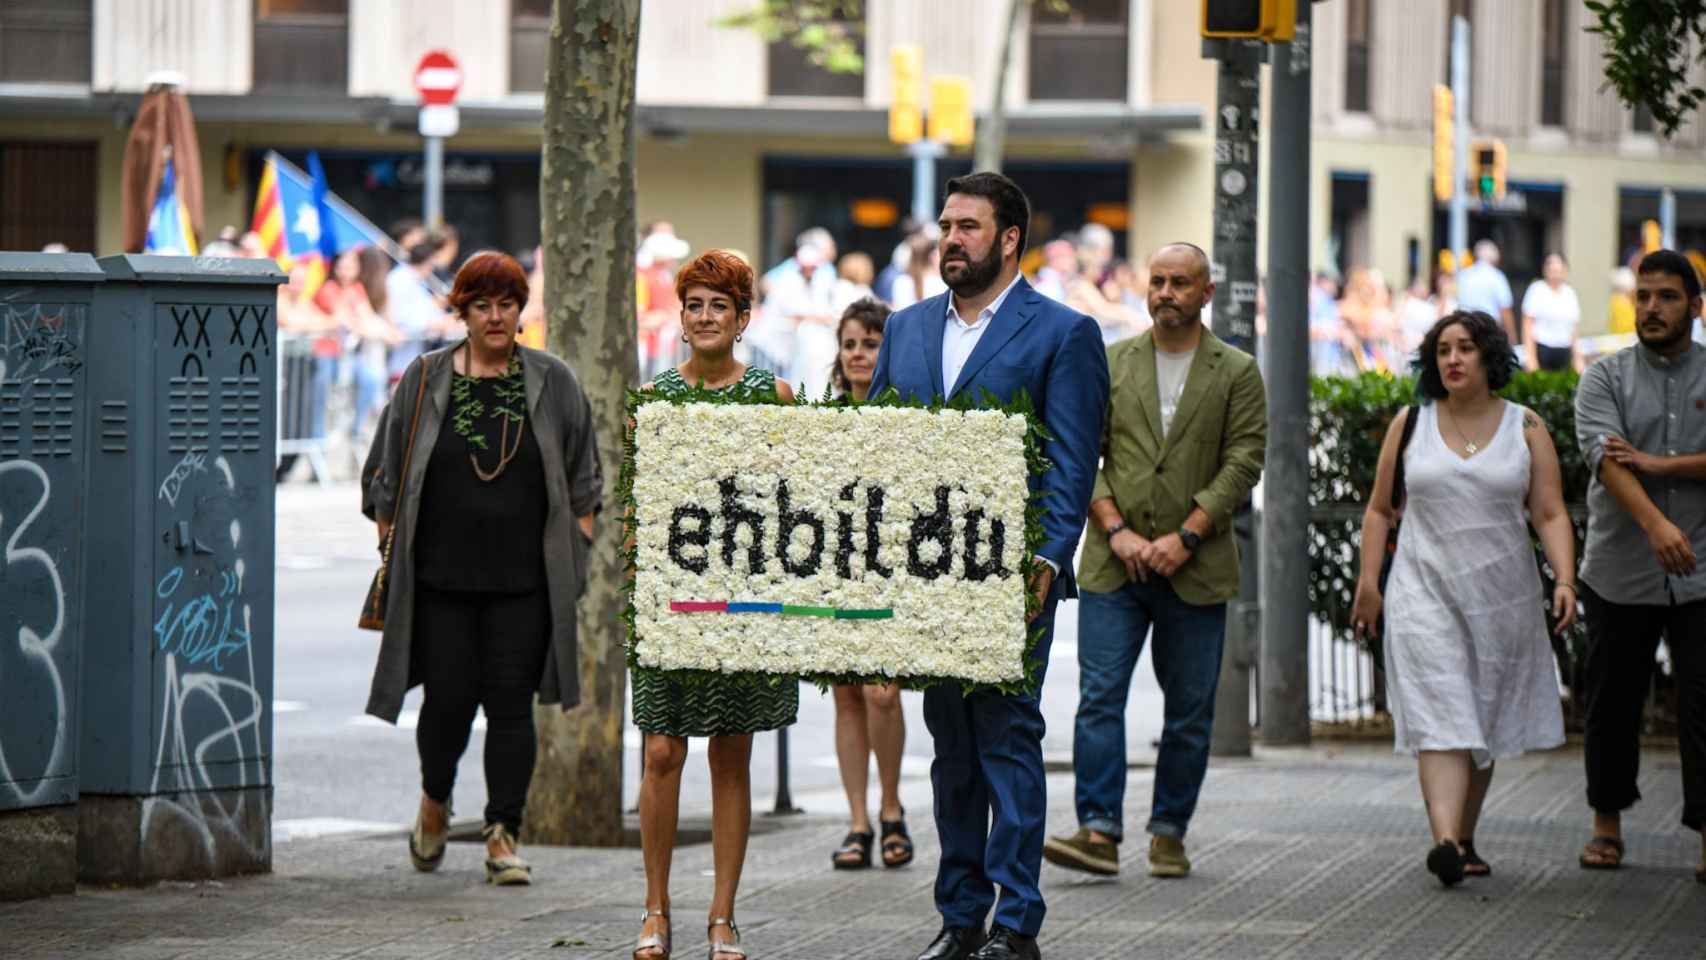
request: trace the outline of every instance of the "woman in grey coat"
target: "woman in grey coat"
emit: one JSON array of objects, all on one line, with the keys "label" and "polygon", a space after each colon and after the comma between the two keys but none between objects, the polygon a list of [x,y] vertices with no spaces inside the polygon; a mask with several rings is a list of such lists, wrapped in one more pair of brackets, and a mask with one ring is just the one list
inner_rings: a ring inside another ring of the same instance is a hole
[{"label": "woman in grey coat", "polygon": [[424,696],[416,733],[424,783],[418,818],[410,839],[411,860],[422,872],[436,869],[444,856],[455,773],[478,709],[486,713],[485,768],[489,797],[485,811],[488,881],[498,884],[527,884],[531,868],[515,851],[536,751],[532,697],[570,709],[579,698],[575,608],[583,586],[593,519],[601,505],[602,479],[587,400],[570,367],[552,355],[516,344],[520,310],[528,298],[527,277],[513,257],[486,251],[468,259],[456,276],[449,302],[469,328],[467,339],[414,360],[403,374],[364,467],[363,512],[379,524],[381,542],[395,525],[384,633],[366,712],[395,724],[406,690],[422,683]]}]

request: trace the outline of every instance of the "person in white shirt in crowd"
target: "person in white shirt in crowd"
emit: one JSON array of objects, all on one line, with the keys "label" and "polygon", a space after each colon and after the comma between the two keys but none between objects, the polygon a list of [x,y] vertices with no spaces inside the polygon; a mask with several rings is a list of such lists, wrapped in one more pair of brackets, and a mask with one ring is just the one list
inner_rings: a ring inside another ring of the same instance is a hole
[{"label": "person in white shirt in crowd", "polygon": [[1499,247],[1491,240],[1484,239],[1473,245],[1474,262],[1457,272],[1457,309],[1464,311],[1479,311],[1500,320],[1513,346],[1521,342],[1521,335],[1513,309],[1513,295],[1507,277],[1499,267],[1501,257]]},{"label": "person in white shirt in crowd", "polygon": [[1319,376],[1337,375],[1342,373],[1346,364],[1345,329],[1338,302],[1339,286],[1336,277],[1326,272],[1318,272],[1309,290],[1309,324],[1311,372]]},{"label": "person in white shirt in crowd", "polygon": [[[838,254],[838,247],[832,234],[824,227],[810,227],[796,236],[796,250],[808,246],[815,247],[819,252],[818,263],[828,265],[828,269],[814,271],[815,282],[826,287],[832,286],[836,276],[834,265]],[[802,272],[797,254],[774,266],[762,276],[760,294],[765,297],[783,277]]]},{"label": "person in white shirt in crowd", "polygon": [[1398,312],[1398,320],[1400,348],[1406,357],[1417,351],[1426,335],[1440,316],[1438,301],[1429,295],[1427,276],[1418,273],[1407,290]]},{"label": "person in white shirt in crowd", "polygon": [[1044,263],[1038,270],[1034,287],[1040,293],[1060,303],[1067,303],[1077,279],[1078,267],[1077,253],[1072,242],[1065,238],[1058,238],[1043,246]]},{"label": "person in white shirt in crowd", "polygon": [[891,307],[897,311],[924,299],[939,295],[947,290],[946,284],[940,279],[938,241],[928,230],[913,237],[909,242],[909,256],[906,274],[896,279],[891,300]]},{"label": "person in white shirt in crowd", "polygon": [[765,303],[770,337],[763,345],[788,343],[791,349],[770,349],[772,355],[791,358],[787,368],[788,379],[809,399],[820,399],[827,389],[837,350],[835,327],[838,317],[834,309],[835,279],[824,248],[809,242],[798,247],[794,257],[796,270],[779,275],[773,283]]},{"label": "person in white shirt in crowd", "polygon": [[1567,282],[1568,266],[1562,254],[1552,252],[1544,261],[1542,278],[1534,281],[1528,287],[1521,304],[1524,363],[1526,369],[1557,371],[1573,369],[1579,373],[1583,368],[1578,339],[1581,310],[1577,294]]},{"label": "person in white shirt in crowd", "polygon": [[427,239],[407,249],[407,262],[394,267],[386,278],[386,306],[392,326],[397,330],[398,338],[391,348],[387,365],[389,382],[394,386],[412,361],[424,352],[428,343],[444,338],[459,322],[454,314],[449,313],[434,295],[428,281],[433,272],[436,247]]}]

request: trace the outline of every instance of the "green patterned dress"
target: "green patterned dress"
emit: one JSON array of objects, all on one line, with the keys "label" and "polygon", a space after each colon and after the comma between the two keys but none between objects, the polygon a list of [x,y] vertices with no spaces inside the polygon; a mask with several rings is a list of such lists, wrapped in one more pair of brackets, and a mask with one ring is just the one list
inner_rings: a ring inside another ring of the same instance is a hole
[{"label": "green patterned dress", "polygon": [[[772,685],[766,680],[751,680],[717,677],[694,684],[679,681],[669,671],[637,667],[632,670],[633,717],[636,724],[643,732],[683,737],[746,734],[789,726],[796,722],[799,699],[799,683],[790,679]],[[716,392],[762,396],[775,393],[776,377],[771,371],[749,366],[740,380]],[[670,367],[655,379],[652,390],[664,396],[679,395],[691,389],[676,369]]]}]

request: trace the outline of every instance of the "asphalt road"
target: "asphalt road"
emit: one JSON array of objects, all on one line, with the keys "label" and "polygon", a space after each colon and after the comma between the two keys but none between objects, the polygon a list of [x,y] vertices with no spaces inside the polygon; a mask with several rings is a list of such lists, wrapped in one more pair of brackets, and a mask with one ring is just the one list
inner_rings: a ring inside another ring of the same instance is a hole
[{"label": "asphalt road", "polygon": [[[420,789],[413,720],[421,699],[419,689],[410,693],[396,728],[363,714],[379,637],[355,626],[356,615],[377,562],[374,527],[359,515],[357,488],[346,484],[325,487],[298,481],[280,486],[278,499],[277,620],[274,768],[276,841],[334,833],[392,830],[411,821]],[[789,735],[790,776],[794,802],[812,814],[844,815],[834,750],[832,699],[804,684],[798,723]],[[1062,604],[1043,697],[1048,726],[1044,753],[1052,762],[1070,760],[1073,714],[1077,702],[1076,603]],[[1161,700],[1146,654],[1139,665],[1128,712],[1128,747],[1134,761],[1152,757],[1161,722]],[[453,802],[459,818],[479,818],[484,805],[483,734],[479,721],[461,765]],[[932,746],[921,715],[921,694],[902,695],[909,733],[902,776],[927,779]],[[753,749],[754,811],[768,811],[774,806],[778,736],[760,733]],[[684,816],[709,811],[709,790],[701,740],[692,743],[681,799]],[[625,805],[634,805],[639,777],[638,732],[630,726],[626,738]],[[873,769],[872,807],[876,803]]]}]

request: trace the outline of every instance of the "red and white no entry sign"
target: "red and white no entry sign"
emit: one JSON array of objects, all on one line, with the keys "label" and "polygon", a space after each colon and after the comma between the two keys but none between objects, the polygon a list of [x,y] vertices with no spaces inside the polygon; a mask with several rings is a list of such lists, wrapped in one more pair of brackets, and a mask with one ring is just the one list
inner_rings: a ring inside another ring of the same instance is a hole
[{"label": "red and white no entry sign", "polygon": [[461,86],[463,75],[457,60],[450,52],[443,50],[432,50],[423,55],[414,72],[414,84],[423,105],[448,105],[453,103]]}]

